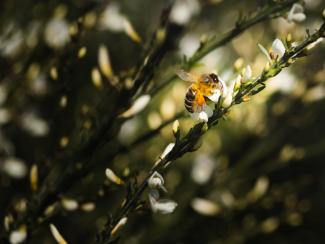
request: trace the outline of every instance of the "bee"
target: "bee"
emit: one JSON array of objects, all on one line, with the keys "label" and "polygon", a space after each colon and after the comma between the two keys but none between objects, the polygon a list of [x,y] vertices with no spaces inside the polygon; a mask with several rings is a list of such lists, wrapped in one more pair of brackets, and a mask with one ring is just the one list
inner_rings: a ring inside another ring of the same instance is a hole
[{"label": "bee", "polygon": [[223,92],[224,88],[223,82],[219,79],[217,75],[213,73],[207,74],[198,75],[184,71],[185,70],[179,70],[175,72],[179,77],[181,79],[192,83],[188,89],[186,93],[184,102],[186,110],[191,113],[199,112],[205,109],[206,103],[207,98],[215,102],[217,102],[220,96]]}]

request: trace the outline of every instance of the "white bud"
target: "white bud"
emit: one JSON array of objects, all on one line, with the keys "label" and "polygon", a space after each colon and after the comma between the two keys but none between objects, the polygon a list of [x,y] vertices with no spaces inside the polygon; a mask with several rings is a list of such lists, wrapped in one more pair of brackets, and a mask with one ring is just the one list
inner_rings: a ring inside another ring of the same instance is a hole
[{"label": "white bud", "polygon": [[135,115],[142,111],[149,103],[151,99],[151,96],[149,95],[143,95],[136,99],[131,107],[126,111],[122,114],[121,115],[122,117],[127,118]]},{"label": "white bud", "polygon": [[220,206],[215,203],[209,200],[201,198],[196,198],[192,200],[191,205],[194,210],[200,214],[208,216],[212,216],[217,215],[220,211]]},{"label": "white bud", "polygon": [[233,98],[231,93],[228,93],[224,100],[223,99],[222,107],[227,108],[231,106],[232,102],[232,100]]},{"label": "white bud", "polygon": [[76,200],[68,198],[63,198],[61,201],[62,205],[64,208],[65,209],[68,211],[73,211],[77,209],[78,209],[79,204],[78,203]]},{"label": "white bud", "polygon": [[19,179],[25,177],[27,173],[27,167],[23,161],[17,158],[11,157],[10,158],[6,158],[3,163],[3,167],[2,168],[5,173],[14,178]]},{"label": "white bud", "polygon": [[124,181],[117,176],[110,168],[108,168],[105,170],[105,174],[108,180],[118,185],[120,185],[124,184]]},{"label": "white bud", "polygon": [[36,164],[33,164],[30,170],[30,181],[31,189],[34,191],[36,191],[38,187],[38,168]]},{"label": "white bud", "polygon": [[171,152],[175,145],[175,143],[172,143],[168,144],[166,148],[164,150],[160,157],[162,159],[163,159]]},{"label": "white bud", "polygon": [[67,244],[67,242],[63,237],[58,230],[55,225],[51,224],[50,225],[50,229],[52,234],[54,238],[57,242],[59,244]]},{"label": "white bud", "polygon": [[100,45],[98,53],[98,59],[99,67],[102,72],[106,77],[106,78],[110,79],[113,75],[113,71],[111,65],[109,54],[107,49],[105,45]]},{"label": "white bud", "polygon": [[128,37],[129,36],[132,41],[139,43],[141,43],[141,38],[137,32],[135,30],[133,26],[129,20],[125,17],[124,17],[123,21],[123,25],[125,33],[126,33]]},{"label": "white bud", "polygon": [[87,202],[89,203],[85,203],[81,205],[81,209],[86,212],[90,212],[94,210],[96,207],[96,205],[92,202]]},{"label": "white bud", "polygon": [[173,134],[176,135],[178,133],[180,125],[178,120],[176,120],[173,122],[172,131],[173,129]]},{"label": "white bud", "polygon": [[273,43],[272,44],[272,51],[277,55],[278,55],[279,58],[282,58],[285,53],[286,50],[284,45],[280,39],[275,39]]},{"label": "white bud", "polygon": [[100,73],[98,69],[99,68],[93,68],[91,72],[91,76],[93,85],[98,89],[101,89],[103,86],[102,78]]},{"label": "white bud", "polygon": [[36,114],[32,112],[27,112],[23,114],[21,118],[21,125],[23,128],[34,136],[39,137],[45,136],[49,131],[49,127],[46,121],[41,118]]},{"label": "white bud", "polygon": [[115,235],[117,232],[119,230],[126,224],[128,219],[126,218],[128,217],[124,217],[120,219],[120,220],[115,226],[111,232],[111,235]]}]

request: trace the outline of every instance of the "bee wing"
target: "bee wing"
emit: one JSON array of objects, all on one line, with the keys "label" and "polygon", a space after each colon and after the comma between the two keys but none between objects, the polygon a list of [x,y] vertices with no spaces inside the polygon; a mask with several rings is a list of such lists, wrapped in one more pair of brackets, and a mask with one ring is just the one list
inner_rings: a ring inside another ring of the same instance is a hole
[{"label": "bee wing", "polygon": [[198,78],[196,75],[189,73],[183,70],[176,70],[176,74],[177,74],[179,78],[185,81],[191,82],[195,83],[193,82],[197,82]]}]

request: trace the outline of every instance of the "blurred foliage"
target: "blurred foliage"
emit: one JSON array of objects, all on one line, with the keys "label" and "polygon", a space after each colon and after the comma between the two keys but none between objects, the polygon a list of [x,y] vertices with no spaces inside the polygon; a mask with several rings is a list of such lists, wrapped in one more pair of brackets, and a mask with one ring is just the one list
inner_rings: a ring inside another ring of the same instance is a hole
[{"label": "blurred foliage", "polygon": [[[271,6],[286,1],[179,0],[171,11],[171,22],[167,21],[163,10],[168,13],[167,1],[161,0],[114,1],[106,0],[84,0],[16,1],[2,0],[0,4],[0,196],[1,242],[6,243],[12,231],[26,225],[31,243],[55,243],[48,224],[53,223],[68,243],[94,243],[94,237],[113,213],[121,208],[121,202],[137,188],[168,143],[173,142],[172,123],[178,117],[182,136],[196,124],[184,110],[184,98],[188,84],[175,78],[165,83],[167,77],[173,77],[176,69],[185,64],[198,73],[214,71],[227,82],[235,78],[237,69],[250,64],[254,77],[261,73],[267,60],[257,47],[258,42],[267,47],[276,38],[286,39],[290,32],[293,41],[304,40],[307,28],[312,32],[321,24],[324,2],[320,0],[306,0],[303,6],[307,18],[301,23],[289,23],[285,17],[290,8],[278,13],[282,17],[269,19],[251,27],[235,38],[231,38],[218,49],[212,51],[198,62],[188,63],[202,41],[220,37],[236,26],[239,16],[244,21],[266,5]],[[267,82],[266,89],[247,102],[234,107],[223,120],[200,139],[197,151],[186,154],[174,162],[164,176],[168,196],[178,203],[176,211],[168,215],[151,213],[146,194],[119,234],[121,243],[323,243],[325,188],[323,159],[325,155],[325,105],[325,45],[322,41],[305,57]],[[134,116],[126,117],[121,116],[142,94],[151,94],[151,100],[144,110]],[[117,186],[104,177],[107,166],[127,183]]]}]

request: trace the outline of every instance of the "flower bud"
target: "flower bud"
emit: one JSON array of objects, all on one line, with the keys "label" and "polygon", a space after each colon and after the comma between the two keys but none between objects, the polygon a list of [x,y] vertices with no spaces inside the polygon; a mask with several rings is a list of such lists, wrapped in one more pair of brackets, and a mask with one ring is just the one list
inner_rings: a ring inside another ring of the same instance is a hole
[{"label": "flower bud", "polygon": [[173,131],[174,136],[177,137],[178,136],[180,127],[178,119],[177,121],[176,119],[173,123],[172,129]]},{"label": "flower bud", "polygon": [[280,39],[275,39],[273,43],[272,44],[272,52],[276,54],[278,56],[276,57],[282,58],[285,53],[286,50],[284,45]]}]

